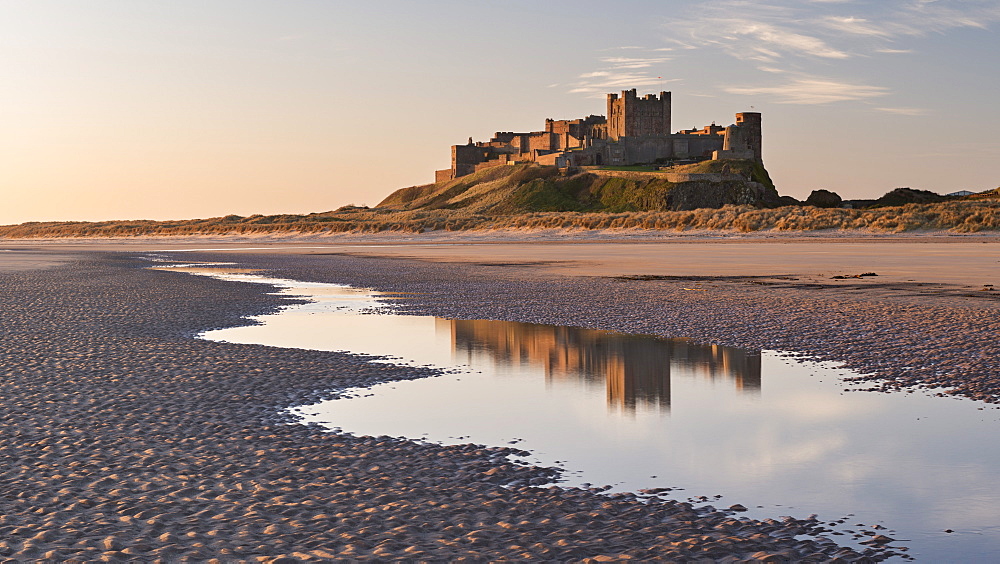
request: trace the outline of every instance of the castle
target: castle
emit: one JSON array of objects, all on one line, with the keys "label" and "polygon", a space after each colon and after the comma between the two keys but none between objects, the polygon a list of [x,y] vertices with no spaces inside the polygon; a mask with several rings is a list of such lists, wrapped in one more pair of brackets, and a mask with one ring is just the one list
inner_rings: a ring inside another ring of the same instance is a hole
[{"label": "castle", "polygon": [[489,142],[475,142],[470,138],[468,144],[451,146],[451,168],[435,172],[435,181],[439,182],[461,177],[486,168],[519,163],[532,163],[557,166],[561,168],[585,166],[619,166],[713,159],[751,159],[761,162],[761,114],[754,112],[737,113],[735,125],[724,127],[713,124],[700,129],[682,130],[671,134],[671,93],[648,94],[640,98],[633,89],[607,95],[607,116],[592,115],[585,118],[570,120],[546,119],[544,131],[524,133],[498,131]]}]

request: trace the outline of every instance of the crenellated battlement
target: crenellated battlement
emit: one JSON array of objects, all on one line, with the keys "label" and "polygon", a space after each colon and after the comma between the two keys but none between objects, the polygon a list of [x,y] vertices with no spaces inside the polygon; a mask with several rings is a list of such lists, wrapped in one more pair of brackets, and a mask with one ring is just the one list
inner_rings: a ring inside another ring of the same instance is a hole
[{"label": "crenellated battlement", "polygon": [[633,89],[629,90],[623,90],[620,95],[615,93],[606,94],[609,101],[630,99],[628,100],[654,101],[664,101],[664,94],[668,100],[670,96],[670,92],[660,92],[660,94],[646,94],[640,98],[637,93],[637,89]]}]

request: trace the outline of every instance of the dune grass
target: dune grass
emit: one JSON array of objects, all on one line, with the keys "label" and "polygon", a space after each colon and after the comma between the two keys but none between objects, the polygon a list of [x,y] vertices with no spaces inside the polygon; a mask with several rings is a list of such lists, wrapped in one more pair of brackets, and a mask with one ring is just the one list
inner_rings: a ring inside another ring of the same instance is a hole
[{"label": "dune grass", "polygon": [[931,230],[969,233],[1000,230],[1000,200],[972,199],[930,204],[919,204],[871,209],[829,209],[806,206],[789,206],[771,209],[761,209],[748,206],[727,206],[720,209],[701,209],[689,211],[600,213],[572,212],[544,212],[504,215],[486,215],[446,209],[401,211],[381,208],[372,209],[349,206],[336,211],[304,215],[242,216],[231,215],[217,218],[171,221],[40,222],[0,226],[0,238],[51,238],[228,235],[352,233],[449,231],[505,229],[624,229],[635,228],[678,231],[695,230],[719,230],[735,232],[845,230],[891,233]]}]

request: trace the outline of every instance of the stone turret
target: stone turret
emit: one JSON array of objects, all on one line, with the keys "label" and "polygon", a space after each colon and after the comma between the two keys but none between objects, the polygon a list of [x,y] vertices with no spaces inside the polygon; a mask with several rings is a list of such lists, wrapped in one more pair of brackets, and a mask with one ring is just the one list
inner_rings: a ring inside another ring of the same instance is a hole
[{"label": "stone turret", "polygon": [[723,150],[713,152],[713,159],[752,159],[762,163],[762,147],[761,114],[756,112],[745,112],[736,114],[736,124],[729,126],[725,130]]},{"label": "stone turret", "polygon": [[762,147],[761,114],[757,112],[744,112],[736,114],[736,126],[743,131],[743,141],[745,144],[745,148],[753,152],[755,160],[762,163]]}]

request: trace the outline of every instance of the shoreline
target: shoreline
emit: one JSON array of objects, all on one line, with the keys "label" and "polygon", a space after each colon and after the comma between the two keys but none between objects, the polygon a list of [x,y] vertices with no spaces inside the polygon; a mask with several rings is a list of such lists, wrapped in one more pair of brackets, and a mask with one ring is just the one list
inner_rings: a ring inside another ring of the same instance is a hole
[{"label": "shoreline", "polygon": [[1000,241],[1000,230],[985,230],[977,232],[961,232],[946,230],[913,230],[900,232],[852,229],[782,230],[770,229],[744,232],[728,229],[650,229],[633,227],[615,228],[526,228],[435,230],[419,232],[388,230],[373,232],[315,232],[281,231],[241,234],[237,233],[221,234],[216,233],[173,235],[31,237],[0,237],[0,246],[56,246],[103,248],[122,245],[141,246],[175,242],[191,245],[210,243],[233,245],[264,243],[283,245],[302,243],[331,244],[363,244],[387,241],[403,244],[438,244],[477,242],[488,244],[502,244],[513,242],[579,243],[626,241],[631,242],[697,242],[707,240],[749,240],[753,241],[786,240],[869,240],[890,241],[911,240]]},{"label": "shoreline", "polygon": [[[4,469],[0,553],[8,558],[65,560],[128,559],[266,561],[277,559],[493,559],[502,557],[585,560],[596,556],[668,559],[717,558],[857,559],[861,555],[825,539],[795,539],[797,535],[821,536],[824,527],[816,519],[742,520],[727,512],[694,509],[686,503],[574,489],[503,486],[515,481],[549,480],[552,470],[517,466],[504,460],[510,449],[464,445],[449,447],[390,438],[340,435],[293,423],[285,408],[335,396],[336,390],[376,381],[430,375],[427,369],[374,364],[346,354],[209,342],[190,338],[200,330],[248,323],[243,317],[272,309],[282,302],[265,287],[145,269],[145,262],[119,254],[98,253],[64,266],[0,274],[10,305],[4,310],[5,412],[0,419],[0,454],[12,462]],[[383,275],[369,260],[340,258],[364,275]],[[299,258],[267,257],[277,270],[302,267]],[[890,551],[879,545],[866,552],[881,559]],[[414,277],[426,274],[426,265],[410,263]],[[397,258],[378,261],[400,270]]]}]

